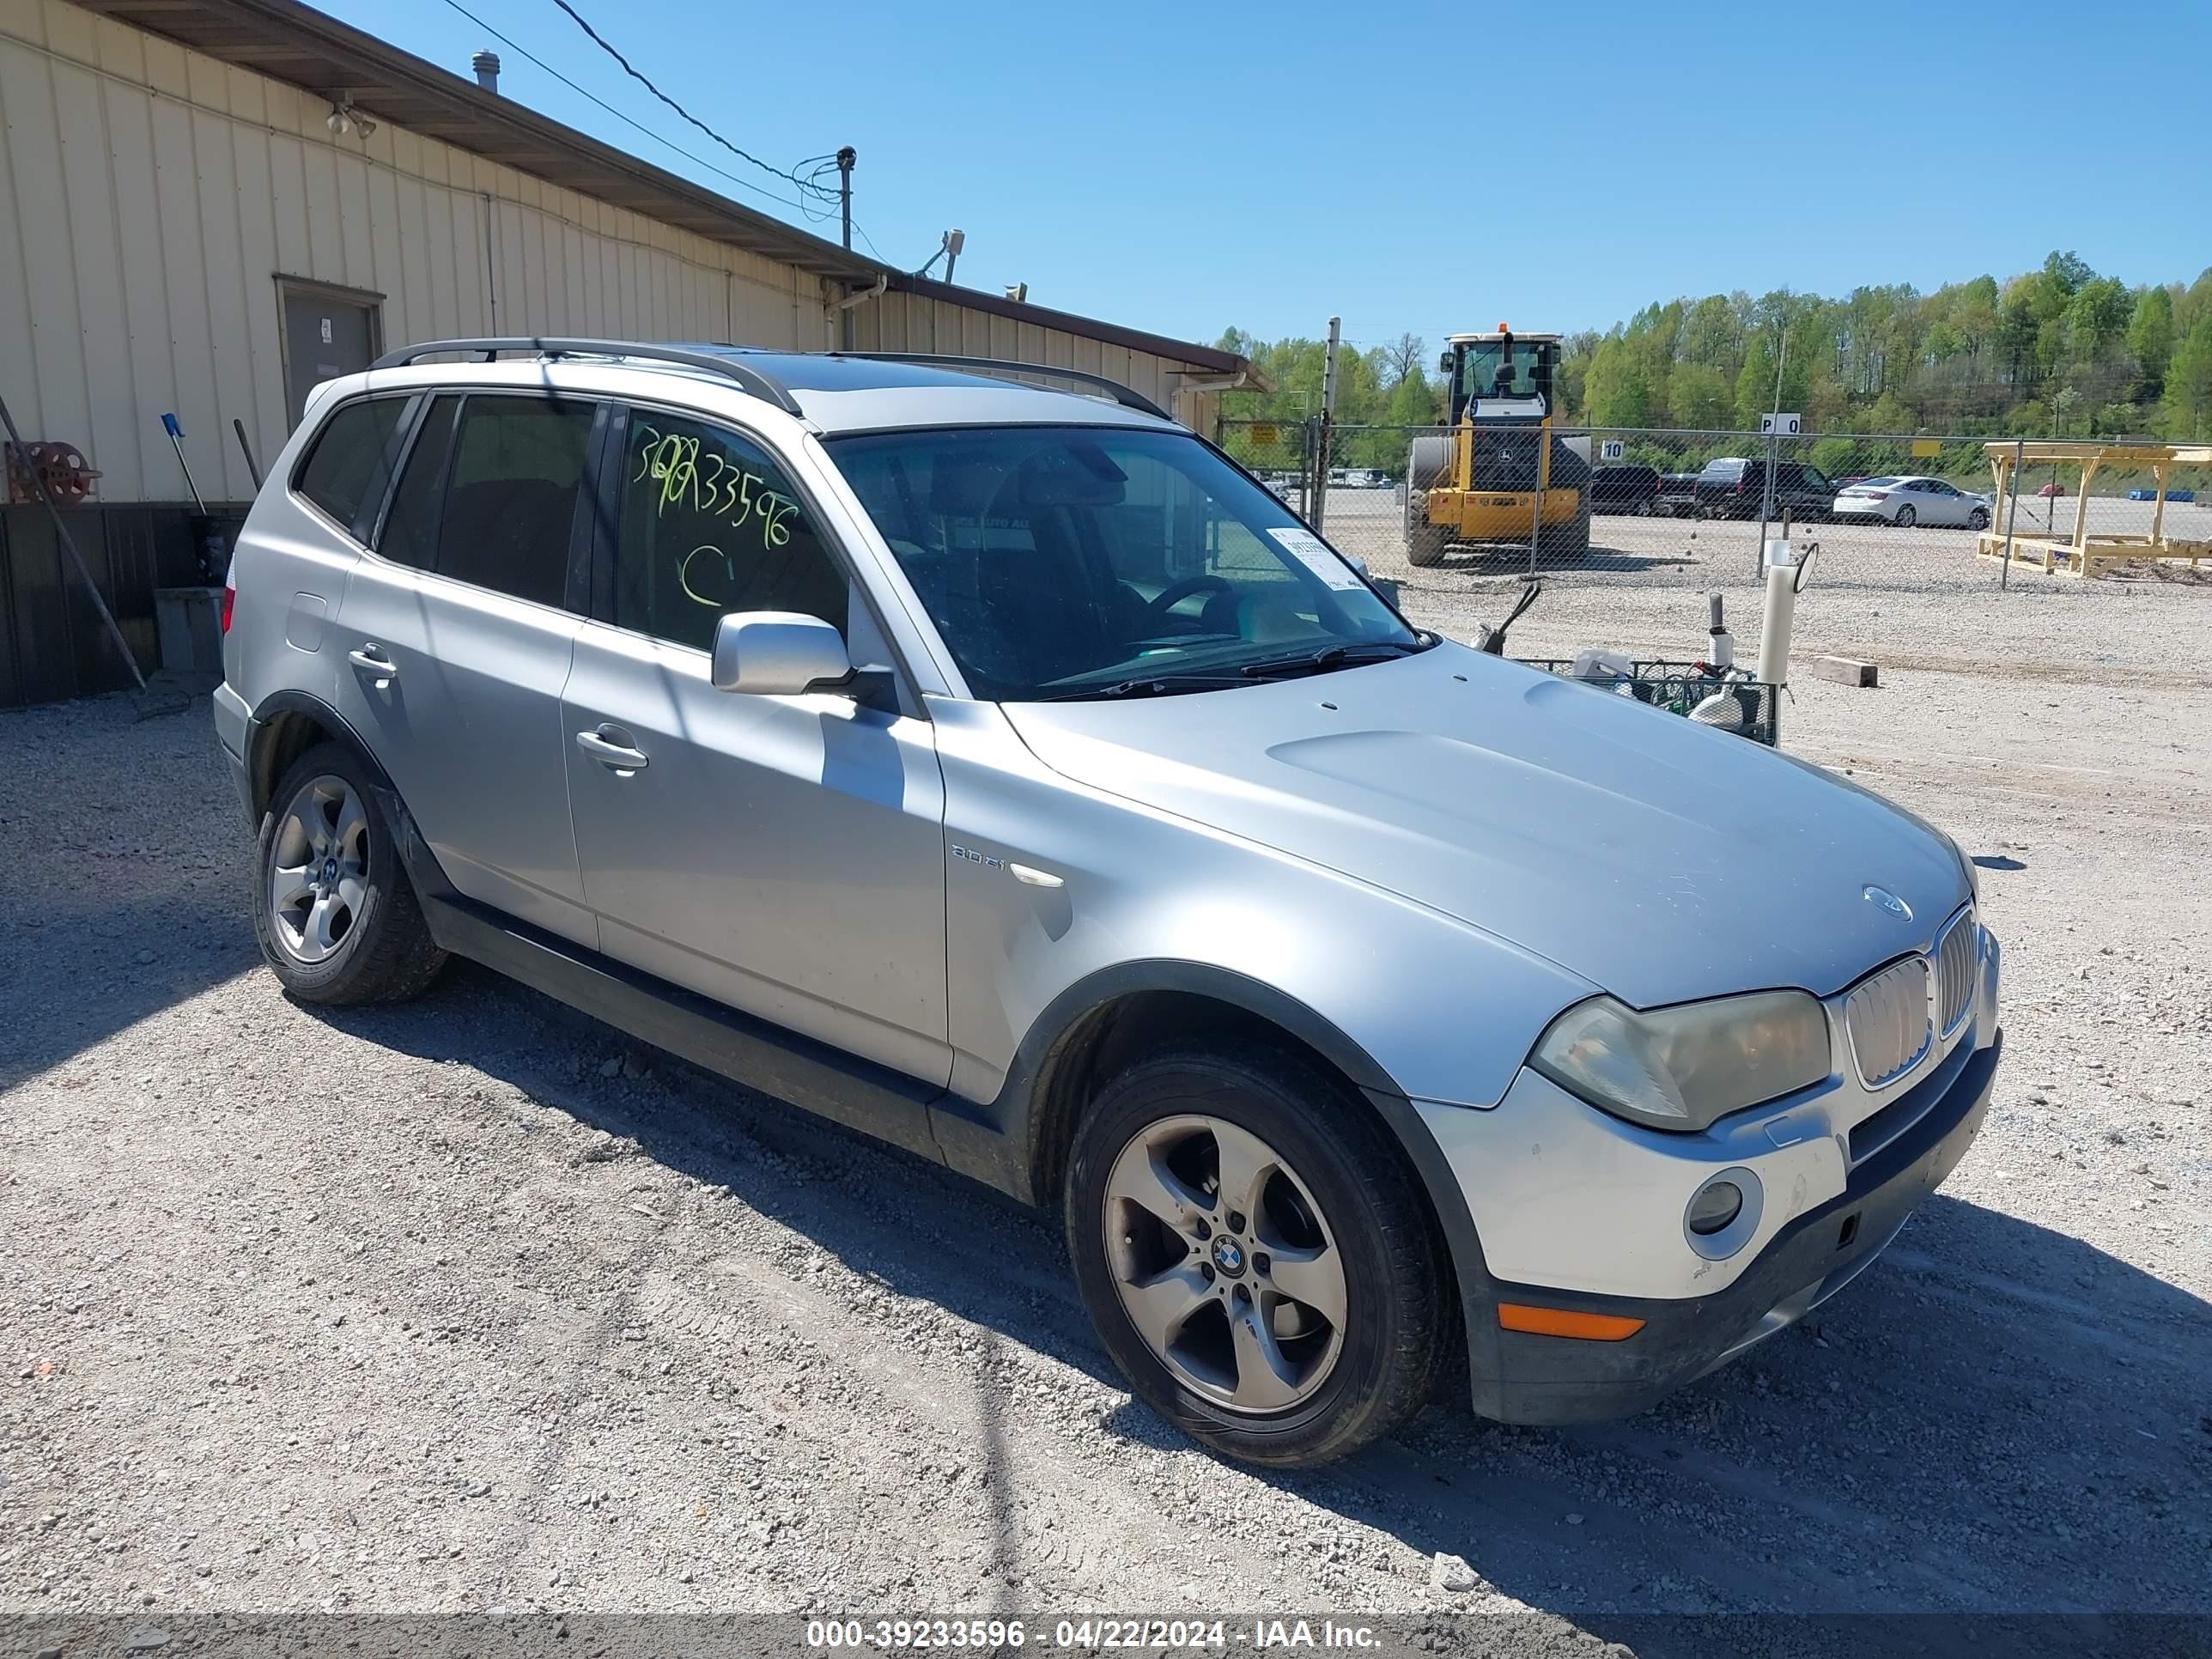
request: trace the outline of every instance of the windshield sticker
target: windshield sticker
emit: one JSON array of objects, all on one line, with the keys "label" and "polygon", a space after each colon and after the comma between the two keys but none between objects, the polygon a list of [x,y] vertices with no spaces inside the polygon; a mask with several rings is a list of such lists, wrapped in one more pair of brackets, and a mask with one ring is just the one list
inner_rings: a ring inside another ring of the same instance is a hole
[{"label": "windshield sticker", "polygon": [[1274,528],[1267,532],[1287,552],[1331,590],[1344,592],[1361,590],[1365,583],[1319,537],[1303,528]]}]

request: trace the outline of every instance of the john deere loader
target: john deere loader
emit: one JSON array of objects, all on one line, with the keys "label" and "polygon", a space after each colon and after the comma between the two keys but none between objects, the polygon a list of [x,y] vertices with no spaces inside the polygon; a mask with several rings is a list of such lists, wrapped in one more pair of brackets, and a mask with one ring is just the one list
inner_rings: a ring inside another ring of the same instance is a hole
[{"label": "john deere loader", "polygon": [[1558,335],[1514,333],[1502,325],[1495,333],[1453,335],[1441,364],[1449,388],[1449,433],[1416,438],[1411,448],[1405,497],[1404,526],[1409,562],[1420,568],[1437,565],[1449,546],[1528,548],[1534,534],[1540,561],[1557,564],[1583,559],[1589,548],[1591,508],[1587,439],[1565,440],[1553,436],[1553,381],[1561,347]]}]

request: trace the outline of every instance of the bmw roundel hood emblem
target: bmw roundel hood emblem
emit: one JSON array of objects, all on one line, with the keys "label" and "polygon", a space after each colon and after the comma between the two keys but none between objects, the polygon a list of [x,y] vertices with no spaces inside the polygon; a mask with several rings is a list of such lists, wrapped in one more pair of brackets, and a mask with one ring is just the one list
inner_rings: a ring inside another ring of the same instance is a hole
[{"label": "bmw roundel hood emblem", "polygon": [[1876,885],[1869,884],[1863,887],[1863,896],[1884,910],[1900,920],[1909,921],[1912,919],[1912,911],[1905,902],[1887,890]]}]

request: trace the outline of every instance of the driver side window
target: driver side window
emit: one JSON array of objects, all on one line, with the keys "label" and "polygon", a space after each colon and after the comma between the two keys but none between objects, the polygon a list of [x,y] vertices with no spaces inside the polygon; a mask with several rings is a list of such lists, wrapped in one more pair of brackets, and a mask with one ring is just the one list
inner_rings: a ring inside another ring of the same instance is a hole
[{"label": "driver side window", "polygon": [[633,408],[629,416],[616,548],[613,621],[621,627],[699,650],[710,649],[717,620],[730,611],[787,611],[818,617],[847,632],[849,585],[780,468],[755,443],[723,427],[650,409]]}]

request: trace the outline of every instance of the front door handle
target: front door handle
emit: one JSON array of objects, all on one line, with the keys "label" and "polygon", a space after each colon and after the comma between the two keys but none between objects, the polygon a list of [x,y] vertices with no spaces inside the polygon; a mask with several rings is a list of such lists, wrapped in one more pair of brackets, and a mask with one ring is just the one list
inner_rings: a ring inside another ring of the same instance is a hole
[{"label": "front door handle", "polygon": [[356,669],[376,677],[380,686],[397,679],[397,666],[384,657],[380,647],[371,642],[349,652],[348,659]]},{"label": "front door handle", "polygon": [[599,728],[578,732],[575,740],[580,749],[619,775],[641,770],[649,765],[649,757],[627,741],[629,734],[614,726],[604,725]]}]

